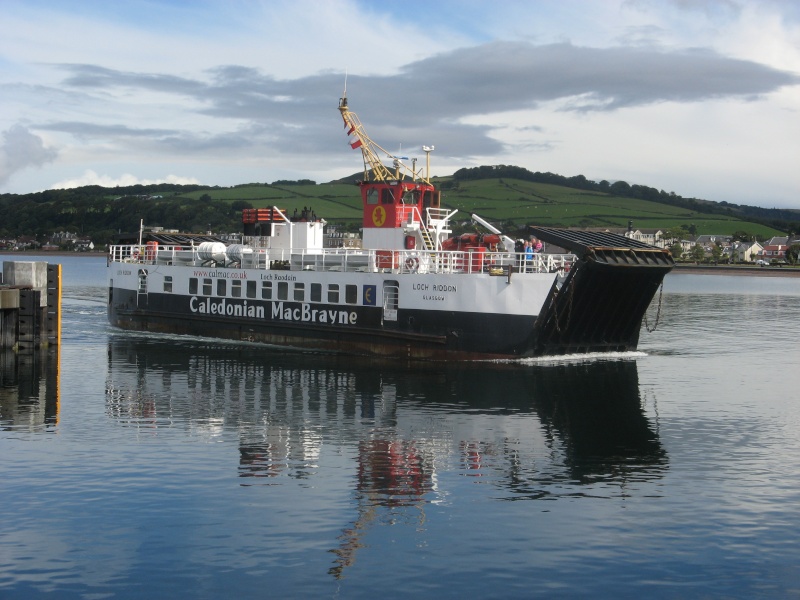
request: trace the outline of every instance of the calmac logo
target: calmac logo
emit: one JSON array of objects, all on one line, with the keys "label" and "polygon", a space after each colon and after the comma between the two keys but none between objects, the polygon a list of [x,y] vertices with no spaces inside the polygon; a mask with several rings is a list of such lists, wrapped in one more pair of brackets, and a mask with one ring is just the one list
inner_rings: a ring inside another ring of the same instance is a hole
[{"label": "calmac logo", "polygon": [[379,205],[373,209],[372,218],[373,222],[376,227],[382,227],[386,220],[387,214],[385,208]]},{"label": "calmac logo", "polygon": [[377,289],[375,285],[363,285],[363,305],[368,306],[375,306],[376,304]]}]

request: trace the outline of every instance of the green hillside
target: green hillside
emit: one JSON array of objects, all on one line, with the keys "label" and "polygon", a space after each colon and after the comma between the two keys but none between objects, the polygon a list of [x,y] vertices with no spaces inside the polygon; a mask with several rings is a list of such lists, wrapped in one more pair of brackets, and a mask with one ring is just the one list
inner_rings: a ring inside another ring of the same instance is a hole
[{"label": "green hillside", "polygon": [[734,216],[715,215],[650,201],[527,181],[499,179],[460,182],[456,188],[448,191],[443,202],[465,211],[476,212],[485,218],[497,221],[564,227],[597,227],[624,228],[630,220],[637,229],[652,228],[669,229],[679,226],[695,229],[697,234],[731,234],[738,230],[745,230],[753,235],[768,236],[776,235],[779,231],[766,225],[744,221]]},{"label": "green hillside", "polygon": [[[641,186],[629,186],[625,183],[591,182],[580,176],[569,178],[551,174],[533,173],[518,168],[499,166],[463,170],[450,177],[434,178],[434,183],[442,192],[442,206],[460,211],[455,223],[467,223],[470,213],[477,213],[511,235],[524,232],[527,226],[625,228],[630,221],[638,229],[658,228],[664,230],[681,226],[695,234],[744,234],[762,239],[800,229],[800,211],[765,209],[683,198]],[[44,239],[58,232],[68,232],[92,238],[96,245],[110,242],[117,233],[138,230],[140,223],[191,232],[232,232],[241,230],[241,212],[243,208],[277,206],[290,214],[308,207],[326,221],[356,232],[361,224],[361,202],[358,186],[348,180],[318,184],[307,180],[244,184],[228,188],[163,184],[110,188],[94,186],[21,195],[0,194],[0,240],[29,235]]]},{"label": "green hillside", "polygon": [[[435,178],[434,183],[442,190],[442,205],[463,212],[464,221],[473,212],[508,229],[534,225],[557,227],[596,227],[625,228],[630,220],[637,229],[651,228],[668,229],[680,226],[693,227],[697,234],[729,235],[737,231],[745,231],[755,236],[767,238],[782,232],[767,225],[745,221],[734,216],[710,214],[655,202],[554,185],[511,179],[484,179],[454,182],[451,178]],[[317,215],[331,222],[355,225],[361,222],[361,201],[357,186],[335,182],[315,185],[278,186],[259,184],[190,192],[181,195],[197,199],[204,197],[227,202],[246,201],[256,208],[275,205],[292,213],[305,207],[311,207]]]}]

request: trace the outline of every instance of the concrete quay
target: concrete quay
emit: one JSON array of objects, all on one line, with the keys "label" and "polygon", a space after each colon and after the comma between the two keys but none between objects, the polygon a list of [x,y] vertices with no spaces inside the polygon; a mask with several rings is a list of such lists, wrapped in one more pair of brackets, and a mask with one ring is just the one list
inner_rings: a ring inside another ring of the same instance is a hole
[{"label": "concrete quay", "polygon": [[2,273],[0,277],[0,349],[11,349],[19,353],[31,353],[37,349],[59,344],[61,331],[61,265],[35,261],[4,261]]}]

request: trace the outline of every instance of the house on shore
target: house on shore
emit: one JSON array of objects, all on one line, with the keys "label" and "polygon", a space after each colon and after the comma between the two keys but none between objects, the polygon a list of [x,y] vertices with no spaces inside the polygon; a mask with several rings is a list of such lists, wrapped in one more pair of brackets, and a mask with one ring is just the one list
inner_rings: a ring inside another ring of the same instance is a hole
[{"label": "house on shore", "polygon": [[665,240],[663,230],[659,229],[636,229],[630,228],[623,234],[628,238],[659,247],[664,248],[670,245],[671,240]]},{"label": "house on shore", "polygon": [[775,236],[764,243],[762,252],[759,254],[759,258],[770,262],[774,260],[779,261],[785,261],[786,257],[786,251],[789,246],[789,238],[786,236]]},{"label": "house on shore", "polygon": [[736,241],[731,244],[730,253],[730,258],[732,262],[755,262],[760,256],[763,249],[762,245],[755,241]]}]

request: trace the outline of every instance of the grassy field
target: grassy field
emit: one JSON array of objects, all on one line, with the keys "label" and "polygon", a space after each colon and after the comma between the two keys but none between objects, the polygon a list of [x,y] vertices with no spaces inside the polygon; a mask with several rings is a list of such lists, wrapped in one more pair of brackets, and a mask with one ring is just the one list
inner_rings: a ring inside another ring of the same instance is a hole
[{"label": "grassy field", "polygon": [[[727,235],[739,230],[766,237],[782,233],[770,227],[720,215],[711,215],[669,205],[546,184],[504,179],[461,181],[452,189],[442,191],[442,206],[463,211],[465,220],[473,212],[490,221],[508,226],[540,225],[558,227],[596,227],[625,228],[630,220],[637,229],[667,229],[682,225],[695,227],[697,234]],[[277,206],[292,214],[295,209],[312,208],[316,214],[330,222],[359,223],[361,218],[361,202],[358,187],[351,184],[328,183],[315,185],[282,185],[255,184],[193,192],[184,195],[197,198],[207,194],[213,198],[225,201],[247,201],[255,208]],[[449,178],[437,178],[434,183],[447,185]]]}]

